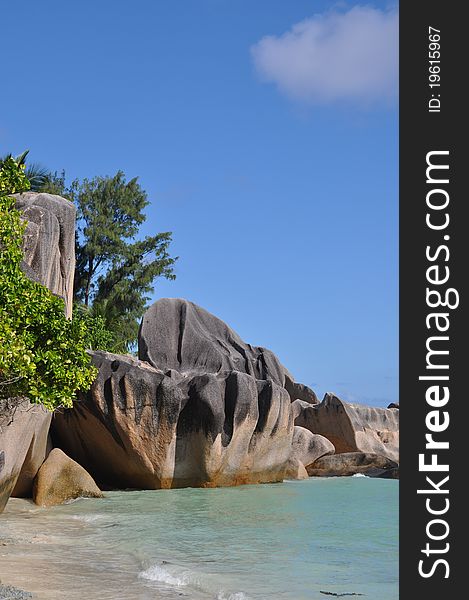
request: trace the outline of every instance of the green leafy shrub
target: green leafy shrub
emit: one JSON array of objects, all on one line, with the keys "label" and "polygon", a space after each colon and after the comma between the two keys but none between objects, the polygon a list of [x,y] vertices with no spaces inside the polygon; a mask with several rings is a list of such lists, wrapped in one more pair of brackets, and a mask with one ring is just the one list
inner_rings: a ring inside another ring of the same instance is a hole
[{"label": "green leafy shrub", "polygon": [[73,320],[84,324],[86,332],[85,338],[87,347],[92,350],[104,350],[110,352],[116,352],[116,337],[114,333],[108,330],[105,320],[100,314],[96,315],[93,310],[83,304],[75,303],[73,310]]},{"label": "green leafy shrub", "polygon": [[22,167],[11,157],[7,157],[0,163],[0,398],[25,396],[35,403],[41,403],[50,410],[63,406],[71,406],[77,390],[87,390],[96,376],[96,369],[91,366],[89,356],[86,351],[88,334],[85,322],[65,319],[63,300],[55,296],[45,287],[28,279],[21,270],[22,250],[22,239],[27,225],[20,219],[20,212],[14,208],[14,200],[9,194],[29,190],[29,184]]}]

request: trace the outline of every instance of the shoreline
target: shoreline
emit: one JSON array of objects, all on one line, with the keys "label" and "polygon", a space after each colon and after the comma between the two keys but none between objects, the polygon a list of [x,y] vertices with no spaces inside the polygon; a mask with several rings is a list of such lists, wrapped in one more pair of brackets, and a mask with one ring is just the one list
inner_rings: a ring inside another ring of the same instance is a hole
[{"label": "shoreline", "polygon": [[[115,562],[116,555],[113,549],[97,549],[92,546],[92,531],[86,520],[82,521],[70,515],[65,518],[53,509],[43,509],[34,504],[33,500],[12,498],[9,502],[0,520],[0,592],[11,593],[5,596],[5,600],[80,600],[84,597],[95,597],[101,600],[121,600],[128,598],[163,600],[154,589],[146,596],[144,587],[139,579],[128,575],[132,572],[138,572],[138,562],[130,553],[118,552],[119,564]],[[102,565],[104,579],[109,585],[108,591],[95,592],[96,596],[90,595],[90,590],[83,591],[84,584],[89,587],[96,579],[99,570],[94,565]],[[70,528],[76,532],[67,543],[64,538],[70,534]],[[67,534],[61,534],[62,527],[67,527]],[[122,565],[128,566],[128,571],[121,570]],[[4,596],[0,594],[0,600],[4,600]],[[77,502],[86,502],[85,498]]]},{"label": "shoreline", "polygon": [[[5,596],[9,600],[80,600],[87,598],[102,600],[258,600],[277,596],[297,600],[321,600],[323,589],[337,594],[352,593],[394,600],[397,583],[397,535],[395,513],[398,488],[395,481],[360,477],[345,478],[313,478],[303,481],[230,488],[111,492],[103,499],[82,499],[59,507],[41,508],[26,500],[12,499],[0,521],[0,580],[7,590],[9,585],[24,591],[22,596]],[[374,557],[365,575],[358,567],[371,552]]]}]

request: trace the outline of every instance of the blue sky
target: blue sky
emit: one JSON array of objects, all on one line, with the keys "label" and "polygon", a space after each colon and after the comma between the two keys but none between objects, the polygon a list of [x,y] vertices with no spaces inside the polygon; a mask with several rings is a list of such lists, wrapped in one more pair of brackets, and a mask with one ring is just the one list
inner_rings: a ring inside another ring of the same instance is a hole
[{"label": "blue sky", "polygon": [[320,395],[329,390],[348,400],[381,405],[397,400],[398,288],[398,152],[395,12],[389,2],[358,4],[322,1],[242,0],[110,0],[73,2],[28,0],[2,7],[2,57],[3,91],[0,98],[0,153],[30,150],[31,160],[80,178],[123,170],[130,177],[138,175],[151,200],[144,232],[173,231],[172,253],[179,256],[176,282],[158,281],[154,297],[186,297],[228,322],[247,342],[272,348],[297,379],[313,387]]}]

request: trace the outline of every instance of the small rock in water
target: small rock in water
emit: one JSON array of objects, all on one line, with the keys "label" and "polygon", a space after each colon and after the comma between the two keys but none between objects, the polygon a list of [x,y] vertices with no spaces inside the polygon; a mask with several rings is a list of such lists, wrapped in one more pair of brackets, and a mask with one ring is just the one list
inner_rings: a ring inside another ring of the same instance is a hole
[{"label": "small rock in water", "polygon": [[337,597],[350,596],[363,596],[364,594],[352,592],[339,593],[324,591],[320,591],[321,594]]}]

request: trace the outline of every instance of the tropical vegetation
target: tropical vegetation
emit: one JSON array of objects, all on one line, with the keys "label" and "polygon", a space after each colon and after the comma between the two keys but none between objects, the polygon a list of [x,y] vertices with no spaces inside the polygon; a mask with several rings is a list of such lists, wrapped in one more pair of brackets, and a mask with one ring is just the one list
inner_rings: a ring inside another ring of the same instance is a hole
[{"label": "tropical vegetation", "polygon": [[50,410],[63,406],[71,406],[77,390],[88,390],[96,375],[96,370],[91,364],[88,352],[90,333],[82,320],[69,320],[65,318],[64,301],[50,292],[47,288],[29,279],[21,269],[23,237],[26,227],[19,210],[15,209],[15,201],[12,194],[30,189],[30,184],[26,176],[24,162],[16,160],[10,155],[0,161],[0,400],[27,397],[32,403],[41,403]]}]

